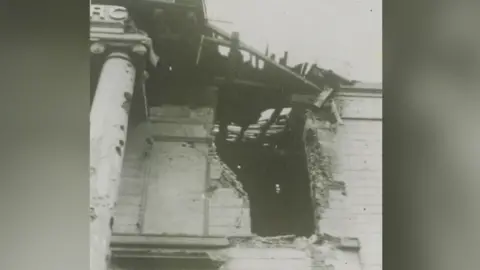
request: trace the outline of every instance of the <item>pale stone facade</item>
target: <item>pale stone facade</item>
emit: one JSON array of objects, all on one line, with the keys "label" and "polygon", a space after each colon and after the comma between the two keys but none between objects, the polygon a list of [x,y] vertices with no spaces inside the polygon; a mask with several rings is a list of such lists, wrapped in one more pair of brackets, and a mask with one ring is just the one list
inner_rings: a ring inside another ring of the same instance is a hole
[{"label": "pale stone facade", "polygon": [[[317,136],[325,147],[331,146],[332,178],[322,194],[326,194],[319,213],[316,233],[321,236],[328,235],[333,238],[320,245],[304,240],[280,247],[237,247],[222,251],[224,264],[221,269],[229,270],[258,269],[266,270],[309,269],[321,270],[325,269],[382,270],[382,90],[366,89],[347,89],[339,94],[337,101],[339,105],[344,123],[331,133],[320,130]],[[170,168],[173,163],[168,163],[168,153],[154,146],[149,155],[143,156],[146,146],[142,143],[151,131],[151,127],[139,125],[129,138],[126,152],[124,168],[114,228],[114,232],[139,233],[139,216],[145,213],[146,227],[149,233],[194,234],[200,235],[205,222],[199,214],[202,209],[208,209],[208,231],[211,235],[226,236],[246,236],[251,235],[248,199],[243,198],[235,188],[227,185],[219,186],[209,194],[204,193],[205,187],[201,179],[188,178],[187,175],[207,175],[213,180],[218,180],[221,176],[221,165],[213,162],[209,170],[205,171],[206,158],[210,159],[207,147],[201,143],[187,147],[170,142],[165,149],[172,149],[172,157],[183,156],[189,166]],[[174,174],[168,182],[172,185],[155,186],[160,176],[165,177],[170,171]],[[360,244],[360,250],[344,248],[353,245],[345,242],[350,240],[354,242],[358,240]],[[149,198],[147,202],[143,201],[144,187],[148,183]],[[170,206],[165,209],[166,199],[170,197]],[[184,179],[185,183],[175,184],[176,179]],[[200,124],[198,132],[202,133],[204,129]],[[192,134],[197,134],[192,125]],[[162,170],[157,169],[160,164]]]},{"label": "pale stone facade", "polygon": [[361,244],[360,255],[362,270],[382,270],[382,215],[383,211],[382,190],[382,94],[380,89],[371,87],[361,89],[352,89],[339,96],[343,116],[345,125],[338,128],[336,137],[337,161],[334,178],[345,183],[347,196],[342,197],[335,195],[331,198],[335,202],[330,205],[333,216],[337,215],[338,219],[323,218],[330,221],[331,227],[335,227],[335,223],[346,223],[343,233],[359,239]]}]

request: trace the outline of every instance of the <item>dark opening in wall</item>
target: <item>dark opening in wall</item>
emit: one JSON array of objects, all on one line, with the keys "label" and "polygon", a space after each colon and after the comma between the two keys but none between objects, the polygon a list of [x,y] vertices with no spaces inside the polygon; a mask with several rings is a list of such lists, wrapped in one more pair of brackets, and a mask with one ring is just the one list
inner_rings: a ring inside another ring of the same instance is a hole
[{"label": "dark opening in wall", "polygon": [[310,195],[310,185],[309,174],[306,163],[306,158],[302,149],[295,149],[302,147],[293,145],[293,136],[300,136],[291,131],[287,131],[278,135],[283,138],[261,144],[254,142],[217,142],[217,152],[219,156],[237,175],[237,180],[241,182],[249,197],[250,204],[251,222],[252,233],[262,236],[288,235],[305,236],[311,236],[314,232],[314,212]]},{"label": "dark opening in wall", "polygon": [[[248,86],[223,85],[218,92],[208,91],[209,86],[217,85],[215,77],[226,77],[229,62],[227,57],[221,56],[213,46],[202,48],[202,67],[196,63],[199,44],[194,42],[195,38],[185,35],[181,38],[175,39],[155,38],[159,36],[155,28],[155,23],[146,16],[142,16],[131,11],[137,26],[148,33],[153,38],[155,51],[160,59],[155,67],[146,65],[150,76],[146,83],[146,92],[149,106],[161,106],[165,104],[194,107],[199,106],[216,106],[218,123],[220,117],[226,122],[244,126],[257,120],[261,111],[267,108],[277,108],[290,103],[290,95],[283,96],[283,91],[278,91],[278,85],[285,81],[280,77],[274,77],[272,72],[264,69],[241,73],[241,78],[250,81],[259,81],[268,86],[261,89]],[[223,139],[216,141],[217,151],[220,157],[235,173],[249,195],[252,226],[252,232],[262,236],[267,236],[293,234],[299,236],[311,236],[314,232],[314,212],[310,195],[310,181],[303,146],[297,143],[304,127],[300,125],[294,131],[284,132],[275,138],[267,139],[267,143],[238,141],[228,142]]]}]

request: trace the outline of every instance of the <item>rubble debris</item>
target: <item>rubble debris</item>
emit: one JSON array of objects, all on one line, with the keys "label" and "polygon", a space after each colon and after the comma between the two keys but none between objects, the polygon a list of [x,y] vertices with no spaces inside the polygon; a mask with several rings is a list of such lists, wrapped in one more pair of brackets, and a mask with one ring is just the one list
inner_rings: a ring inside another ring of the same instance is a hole
[{"label": "rubble debris", "polygon": [[[334,125],[327,120],[318,119],[309,112],[307,112],[307,119],[306,130],[314,130],[313,135],[312,136],[316,139],[309,138],[305,138],[305,152],[307,156],[307,164],[310,176],[311,186],[311,194],[313,201],[315,212],[315,219],[318,223],[324,210],[328,205],[329,191],[331,186],[335,184],[333,177],[333,164],[332,160],[334,156],[335,152],[333,148],[333,141],[335,130]],[[309,135],[307,131],[305,135]]]},{"label": "rubble debris", "polygon": [[241,182],[237,180],[236,174],[228,166],[228,165],[223,162],[218,155],[216,151],[216,147],[213,142],[210,149],[210,155],[212,159],[220,164],[221,168],[221,176],[217,183],[214,182],[210,188],[214,190],[219,187],[229,187],[234,189],[238,195],[238,197],[248,201],[248,195],[246,191],[245,191]]},{"label": "rubble debris", "polygon": [[237,247],[263,248],[271,248],[284,247],[297,248],[301,249],[300,246],[300,242],[304,241],[308,242],[307,238],[303,237],[297,237],[294,235],[283,235],[275,236],[263,237],[256,235],[249,237],[229,237],[229,242],[230,240],[232,246]]}]

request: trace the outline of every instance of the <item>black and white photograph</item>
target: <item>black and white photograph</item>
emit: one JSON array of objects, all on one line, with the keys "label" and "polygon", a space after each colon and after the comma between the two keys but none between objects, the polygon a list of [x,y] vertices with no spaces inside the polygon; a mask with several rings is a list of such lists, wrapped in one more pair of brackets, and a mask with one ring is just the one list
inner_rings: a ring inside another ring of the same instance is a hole
[{"label": "black and white photograph", "polygon": [[382,270],[382,1],[328,0],[267,1],[209,0],[153,0],[117,1],[97,0],[90,3],[90,270]]},{"label": "black and white photograph", "polygon": [[14,270],[354,270],[479,270],[480,217],[479,114],[480,94],[480,0],[164,0],[14,1],[2,1],[0,55],[2,61],[0,120],[0,270]]}]

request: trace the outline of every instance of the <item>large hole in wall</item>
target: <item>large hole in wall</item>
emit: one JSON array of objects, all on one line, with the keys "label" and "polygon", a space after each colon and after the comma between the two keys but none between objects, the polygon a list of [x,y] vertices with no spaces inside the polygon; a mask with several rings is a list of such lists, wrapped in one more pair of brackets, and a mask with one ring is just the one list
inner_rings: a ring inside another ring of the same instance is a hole
[{"label": "large hole in wall", "polygon": [[251,223],[252,233],[262,236],[289,235],[304,236],[311,236],[314,232],[314,210],[312,204],[309,175],[306,163],[306,157],[301,147],[304,145],[294,145],[294,136],[302,135],[289,130],[279,134],[273,139],[261,144],[257,142],[235,142],[217,141],[217,152],[221,160],[227,164],[237,175],[237,180],[243,184],[243,188],[248,194],[250,203]]},{"label": "large hole in wall", "polygon": [[[314,232],[314,211],[310,194],[310,182],[303,145],[293,145],[293,138],[300,136],[303,131],[303,125],[301,129],[284,132],[266,145],[255,142],[235,142],[217,141],[216,146],[220,159],[234,171],[249,196],[252,232],[261,236],[290,235],[303,236],[311,236]],[[153,42],[158,45],[155,49],[161,60],[156,67],[146,65],[150,76],[146,83],[146,92],[149,106],[160,106],[166,104],[182,106],[187,105],[204,106],[216,103],[217,95],[206,95],[203,87],[213,84],[213,75],[222,76],[227,61],[205,47],[205,63],[201,70],[195,63],[198,45],[193,46],[187,42],[166,42]],[[224,103],[220,97],[217,106],[217,111],[222,105],[233,109],[234,112],[228,112],[227,117],[240,118],[242,123],[253,119],[259,108],[271,108],[280,95],[276,90],[269,93],[265,90],[252,89],[250,95],[245,89],[241,89],[241,94],[233,97],[234,105]],[[151,30],[152,22],[146,19],[142,22],[142,16],[133,17],[138,27],[148,32],[149,36],[156,37],[155,31]],[[92,90],[98,78],[92,76]]]}]

